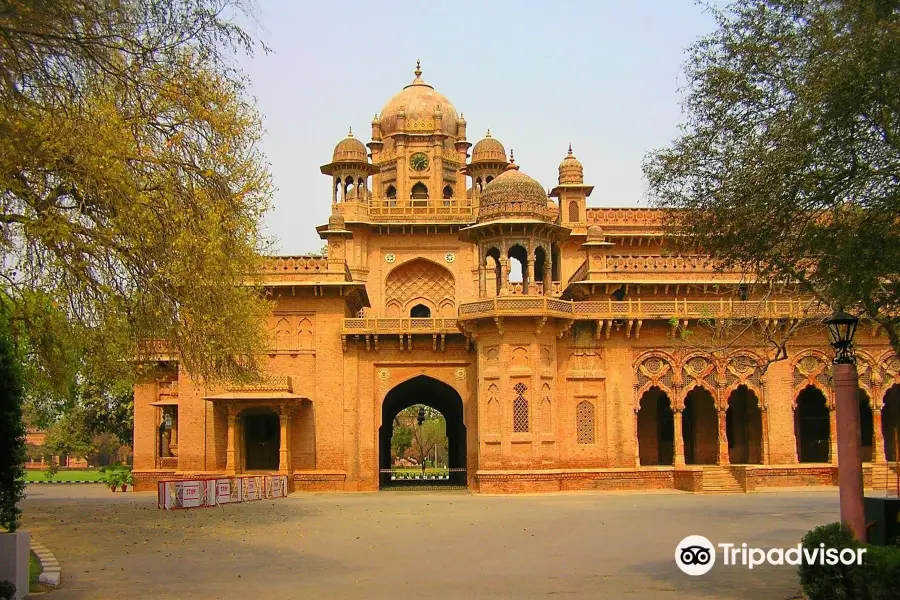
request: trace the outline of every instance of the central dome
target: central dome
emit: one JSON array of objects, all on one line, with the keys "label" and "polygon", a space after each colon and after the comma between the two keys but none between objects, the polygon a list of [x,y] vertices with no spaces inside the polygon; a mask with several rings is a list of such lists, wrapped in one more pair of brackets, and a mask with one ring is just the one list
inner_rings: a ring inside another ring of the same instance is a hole
[{"label": "central dome", "polygon": [[387,103],[382,110],[379,117],[382,136],[388,136],[398,131],[398,117],[402,110],[408,127],[414,123],[414,127],[424,132],[433,130],[435,113],[439,107],[442,117],[442,132],[456,139],[459,118],[456,109],[447,98],[421,79],[422,72],[417,61],[416,76],[412,83],[406,86]]}]

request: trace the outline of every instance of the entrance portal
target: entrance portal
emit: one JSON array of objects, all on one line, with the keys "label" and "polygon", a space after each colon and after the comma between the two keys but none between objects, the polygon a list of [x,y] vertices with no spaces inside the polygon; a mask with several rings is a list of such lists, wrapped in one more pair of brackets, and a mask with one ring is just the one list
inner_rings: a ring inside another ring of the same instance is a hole
[{"label": "entrance portal", "polygon": [[244,444],[245,470],[249,471],[278,470],[279,466],[280,432],[280,424],[278,415],[269,412],[245,414],[242,419],[242,423]]},{"label": "entrance portal", "polygon": [[391,444],[395,419],[400,412],[411,406],[419,404],[433,408],[442,414],[446,423],[447,449],[447,461],[449,469],[449,477],[437,480],[428,480],[427,485],[443,485],[457,487],[466,487],[466,428],[463,421],[463,401],[454,388],[431,377],[421,375],[397,385],[387,394],[382,405],[382,424],[379,430],[379,450],[380,488],[397,487],[399,482],[391,472]]}]

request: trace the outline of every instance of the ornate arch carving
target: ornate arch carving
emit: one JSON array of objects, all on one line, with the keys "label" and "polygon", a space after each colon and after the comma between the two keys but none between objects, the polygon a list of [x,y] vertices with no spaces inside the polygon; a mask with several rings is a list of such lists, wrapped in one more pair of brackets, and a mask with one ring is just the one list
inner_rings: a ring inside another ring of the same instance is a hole
[{"label": "ornate arch carving", "polygon": [[743,384],[756,395],[760,409],[767,408],[767,398],[765,398],[762,370],[764,362],[760,356],[750,350],[739,350],[728,355],[724,361],[724,388],[723,401],[726,405],[731,393]]},{"label": "ornate arch carving", "polygon": [[679,365],[679,370],[683,385],[682,389],[686,392],[696,387],[700,387],[710,392],[717,407],[721,401],[718,394],[719,378],[719,365],[715,358],[700,352],[696,352],[685,355]]},{"label": "ornate arch carving", "polygon": [[859,387],[867,393],[871,403],[875,403],[875,396],[879,388],[882,381],[881,370],[878,366],[878,364],[870,354],[864,350],[856,349],[855,354],[857,362],[857,370],[859,381]]},{"label": "ornate arch carving", "polygon": [[455,308],[455,281],[451,272],[444,267],[430,260],[423,258],[415,258],[393,268],[387,276],[385,284],[385,306],[400,305],[402,312],[408,312],[412,302],[420,302],[423,298],[429,300],[434,313],[434,308],[452,304]]},{"label": "ornate arch carving", "polygon": [[887,350],[880,355],[874,362],[881,378],[880,385],[878,392],[878,409],[884,408],[884,397],[889,390],[895,385],[900,385],[900,360],[893,350]]},{"label": "ornate arch carving", "polygon": [[677,384],[676,380],[678,373],[675,367],[677,361],[672,355],[665,352],[653,350],[643,353],[634,361],[635,381],[634,408],[637,412],[640,408],[640,400],[644,393],[652,387],[658,387],[669,396],[671,402],[675,403],[675,391]]},{"label": "ornate arch carving", "polygon": [[797,396],[805,388],[811,386],[820,390],[825,396],[829,408],[833,408],[833,396],[830,383],[830,373],[831,361],[825,353],[819,350],[809,349],[800,352],[791,360],[792,372],[792,408],[797,409]]}]

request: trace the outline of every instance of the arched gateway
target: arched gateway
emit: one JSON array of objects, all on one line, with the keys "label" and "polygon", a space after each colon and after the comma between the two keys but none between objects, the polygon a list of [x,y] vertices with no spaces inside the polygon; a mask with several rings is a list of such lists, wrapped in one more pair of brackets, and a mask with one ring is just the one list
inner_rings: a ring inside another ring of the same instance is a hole
[{"label": "arched gateway", "polygon": [[463,419],[463,402],[458,392],[450,385],[428,376],[420,375],[399,384],[388,392],[382,404],[382,424],[379,430],[379,450],[380,488],[390,485],[390,474],[384,472],[391,468],[391,443],[395,418],[402,410],[417,404],[427,405],[441,413],[445,417],[448,442],[448,465],[450,469],[450,478],[447,483],[455,486],[466,485],[466,429]]}]

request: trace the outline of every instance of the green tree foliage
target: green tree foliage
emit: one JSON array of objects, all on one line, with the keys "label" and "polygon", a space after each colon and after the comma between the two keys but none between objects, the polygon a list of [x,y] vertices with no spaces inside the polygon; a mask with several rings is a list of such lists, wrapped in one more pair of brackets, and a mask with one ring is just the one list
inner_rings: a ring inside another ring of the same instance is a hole
[{"label": "green tree foliage", "polygon": [[392,455],[394,458],[403,457],[412,446],[413,432],[413,428],[403,419],[399,415],[395,418],[391,442],[392,448]]},{"label": "green tree foliage", "polygon": [[89,457],[95,452],[94,439],[94,434],[88,421],[87,412],[79,407],[66,412],[47,430],[44,445],[52,451],[54,455],[67,456]]},{"label": "green tree foliage", "polygon": [[8,2],[0,13],[0,266],[0,301],[9,306],[22,357],[28,361],[29,389],[65,391],[77,380],[76,373],[105,376],[136,363],[122,358],[147,358],[163,353],[176,355],[191,371],[210,378],[246,378],[256,373],[256,358],[266,343],[260,323],[268,308],[253,283],[266,242],[260,231],[260,218],[269,205],[271,189],[268,167],[258,148],[261,131],[259,115],[246,97],[245,82],[228,61],[236,51],[252,51],[254,42],[233,20],[243,13],[242,0],[59,0]]},{"label": "green tree foliage", "polygon": [[[402,457],[409,451],[418,460],[420,465],[424,465],[426,459],[432,457],[436,447],[441,456],[446,457],[448,442],[446,434],[446,424],[444,416],[438,411],[426,405],[416,404],[401,411],[395,418],[392,439],[392,454],[394,458]],[[421,426],[417,423],[420,407],[424,407],[425,419]]]},{"label": "green tree foliage", "polygon": [[25,429],[21,408],[23,393],[23,385],[21,368],[8,325],[8,317],[0,304],[0,449],[0,517],[0,527],[10,532],[16,531],[19,523],[20,510],[16,504],[24,497],[25,487],[25,471],[23,466],[26,452]]},{"label": "green tree foliage", "polygon": [[673,210],[672,225],[686,246],[703,249],[727,267],[758,273],[764,282],[798,282],[803,290],[829,305],[842,305],[879,323],[887,332],[895,350],[900,351],[900,128],[900,7],[897,0],[738,0],[722,11],[713,9],[718,29],[692,46],[686,68],[686,122],[681,136],[668,148],[651,153],[643,164],[655,205]]}]

